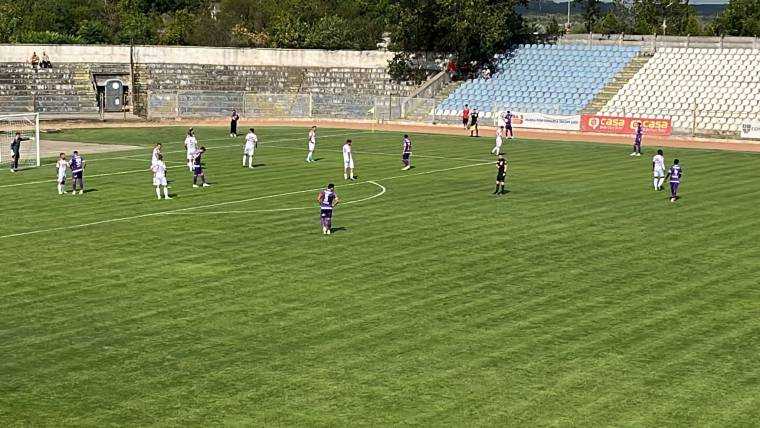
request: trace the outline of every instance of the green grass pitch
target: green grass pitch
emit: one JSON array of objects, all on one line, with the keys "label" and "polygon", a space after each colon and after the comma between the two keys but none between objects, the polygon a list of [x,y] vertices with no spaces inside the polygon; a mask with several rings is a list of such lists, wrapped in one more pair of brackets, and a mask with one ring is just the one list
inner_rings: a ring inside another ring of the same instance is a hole
[{"label": "green grass pitch", "polygon": [[[651,146],[641,158],[630,158],[626,146],[517,140],[504,143],[510,162],[508,196],[492,196],[496,168],[489,153],[494,139],[414,134],[413,170],[401,171],[401,134],[320,128],[316,164],[304,164],[307,128],[257,128],[261,142],[254,171],[242,168],[242,138],[230,140],[222,128],[196,128],[199,142],[209,148],[205,161],[212,188],[192,189],[182,150],[184,127],[70,130],[51,136],[59,140],[140,145],[142,150],[86,156],[88,192],[82,196],[57,196],[52,165],[0,176],[3,263],[0,284],[0,424],[4,426],[207,425],[504,425],[749,426],[760,420],[760,156],[752,154],[665,148],[667,162],[680,157],[685,171],[681,200],[674,204],[651,188]],[[174,201],[156,201],[148,170],[153,142],[164,142]],[[317,190],[333,180],[345,204],[336,208],[333,236],[322,236],[314,200]],[[353,137],[358,180],[354,185],[342,181],[340,144]]]}]

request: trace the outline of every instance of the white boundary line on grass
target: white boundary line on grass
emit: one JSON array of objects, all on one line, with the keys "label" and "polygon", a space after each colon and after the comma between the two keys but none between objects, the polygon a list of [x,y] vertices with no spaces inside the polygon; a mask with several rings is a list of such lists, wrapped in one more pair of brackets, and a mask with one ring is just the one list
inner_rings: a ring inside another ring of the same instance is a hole
[{"label": "white boundary line on grass", "polygon": [[[92,162],[100,160],[114,160],[118,159],[127,160],[140,161],[144,160],[146,164],[150,162],[149,158],[135,158],[142,155],[129,155],[125,156],[104,158],[95,158],[86,162]],[[85,175],[86,179],[109,176],[143,172],[149,172],[149,168],[144,169],[117,172],[97,174],[93,175]],[[30,182],[17,183],[0,185],[1,188],[15,187],[56,182],[56,179],[49,179]],[[241,143],[233,145],[227,145],[207,148],[207,150],[216,149],[236,147],[242,147]],[[348,135],[352,135],[355,133],[343,133],[322,136],[322,138],[327,138]],[[291,141],[297,140],[302,138],[296,138],[282,139],[273,141],[274,143],[278,142]],[[169,151],[164,153],[184,153],[186,150],[177,150],[175,151]],[[177,161],[168,161],[172,163],[181,163],[185,167],[184,163]],[[42,166],[50,166],[56,164],[45,164]],[[362,131],[363,134],[372,131]],[[262,143],[265,148],[268,143]],[[171,166],[166,168],[175,168],[180,166],[173,167]],[[451,160],[457,160],[453,158]]]},{"label": "white boundary line on grass", "polygon": [[[93,222],[74,225],[35,230],[10,234],[6,235],[1,235],[0,239],[4,239],[38,234],[57,231],[77,229],[98,225],[119,222],[127,221],[149,217],[172,214],[206,208],[209,208],[253,201],[316,191],[321,190],[321,188],[316,188],[282,193],[243,199],[176,209],[143,214],[131,216],[107,219]],[[373,180],[372,181],[384,181],[407,177],[418,176],[450,171],[461,169],[487,165],[493,165],[493,161],[477,163],[447,168],[394,176]],[[349,186],[363,184],[371,180],[361,182],[354,182],[345,185]]]},{"label": "white boundary line on grass", "polygon": [[[208,211],[188,213],[189,212],[171,212],[165,214],[167,215],[195,215],[206,214],[206,215],[243,214],[269,212],[280,212],[316,209],[315,205],[308,207],[300,207],[284,208],[270,209],[248,210],[215,211]],[[371,180],[357,183],[354,184],[372,184],[380,188],[380,192],[365,198],[344,202],[339,205],[345,205],[354,204],[367,201],[381,196],[385,194],[387,189],[379,183]]]}]

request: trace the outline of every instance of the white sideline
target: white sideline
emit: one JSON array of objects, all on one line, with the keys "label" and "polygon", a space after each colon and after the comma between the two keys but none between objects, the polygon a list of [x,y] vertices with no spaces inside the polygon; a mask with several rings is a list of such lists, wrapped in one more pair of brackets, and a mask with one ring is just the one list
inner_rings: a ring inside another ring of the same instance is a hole
[{"label": "white sideline", "polygon": [[[190,215],[211,214],[217,215],[232,214],[243,214],[269,212],[278,212],[302,210],[315,209],[316,207],[313,206],[309,207],[301,207],[283,208],[271,209],[249,210],[214,211],[192,212],[194,213],[182,212],[171,212],[165,214],[167,215],[185,215],[192,214]],[[345,205],[354,204],[370,200],[381,196],[386,193],[386,188],[377,182],[370,180],[362,182],[354,183],[351,184],[363,184],[370,183],[380,188],[380,192],[365,198],[343,202],[339,205]]]},{"label": "white sideline", "polygon": [[[149,172],[148,168],[143,169],[109,173],[105,173],[85,176],[88,179],[116,175],[120,175],[143,172]],[[51,179],[47,180],[28,182],[0,185],[0,188],[16,187],[20,186],[50,183],[56,182],[56,179]],[[113,160],[117,159],[132,160],[137,161],[143,159],[146,163],[150,161],[147,157],[136,159],[137,156],[144,156],[142,155],[130,155],[126,156],[106,158],[98,158],[87,161],[88,163],[99,160]],[[216,149],[236,147],[243,147],[239,144],[231,145],[212,147],[207,148],[208,150],[212,149]],[[345,135],[354,135],[354,133],[342,133],[340,134],[326,135],[321,138],[327,138]],[[281,139],[272,142],[291,141],[301,139],[300,137],[298,138]],[[179,150],[177,151],[169,151],[165,153],[184,153],[186,150]],[[181,163],[183,167],[184,163],[177,161],[168,161],[172,163]],[[42,166],[50,166],[56,164],[45,164]],[[168,168],[175,168],[179,166],[167,167]],[[265,143],[261,143],[265,146],[269,146]],[[363,133],[372,131],[362,131]],[[456,160],[454,157],[452,160]]]},{"label": "white sideline", "polygon": [[[0,239],[32,235],[57,231],[77,229],[103,224],[126,221],[155,216],[171,214],[206,208],[235,204],[290,195],[318,191],[322,188],[316,188],[282,193],[243,199],[176,209],[143,214],[117,218],[107,219],[88,223],[22,232],[0,236]],[[493,165],[493,161],[477,163],[447,168],[393,176],[380,179],[349,183],[345,185],[347,186],[362,184],[374,181],[384,181],[407,177],[417,176],[487,165]]]}]

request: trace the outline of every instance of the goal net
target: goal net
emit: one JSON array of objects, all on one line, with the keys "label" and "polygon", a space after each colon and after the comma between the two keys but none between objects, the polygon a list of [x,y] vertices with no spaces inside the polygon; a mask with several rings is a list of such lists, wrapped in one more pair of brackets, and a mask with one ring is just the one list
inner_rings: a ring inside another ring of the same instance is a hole
[{"label": "goal net", "polygon": [[8,167],[11,163],[11,145],[15,137],[17,132],[21,134],[22,140],[20,146],[19,167],[35,167],[40,166],[39,116],[39,113],[28,113],[26,114],[14,114],[0,115],[0,167]]}]

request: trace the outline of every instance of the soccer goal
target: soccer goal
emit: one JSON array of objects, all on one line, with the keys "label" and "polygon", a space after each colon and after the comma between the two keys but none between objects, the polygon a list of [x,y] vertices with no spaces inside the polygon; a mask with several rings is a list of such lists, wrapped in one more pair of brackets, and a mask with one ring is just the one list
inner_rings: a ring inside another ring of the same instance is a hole
[{"label": "soccer goal", "polygon": [[4,167],[9,165],[11,161],[11,144],[15,137],[17,132],[21,133],[22,139],[20,146],[19,167],[36,167],[40,165],[39,113],[26,113],[24,114],[0,114],[0,166]]}]

